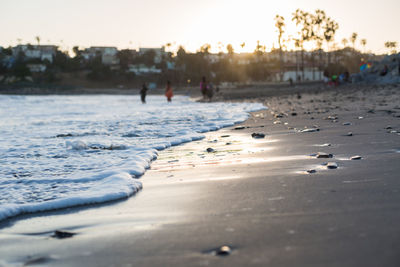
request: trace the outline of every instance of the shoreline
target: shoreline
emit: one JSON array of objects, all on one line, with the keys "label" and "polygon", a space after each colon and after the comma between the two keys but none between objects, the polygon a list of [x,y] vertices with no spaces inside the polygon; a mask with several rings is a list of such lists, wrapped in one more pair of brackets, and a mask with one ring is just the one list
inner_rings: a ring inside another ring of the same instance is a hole
[{"label": "shoreline", "polygon": [[[228,87],[220,88],[218,92],[214,92],[213,101],[242,100],[245,93],[247,98],[270,97],[288,95],[300,93],[317,93],[321,91],[351,90],[361,88],[370,88],[374,89],[388,87],[400,87],[400,84],[390,84],[386,85],[376,84],[344,84],[337,86],[333,86],[327,85],[322,82],[305,82],[292,85],[285,83],[253,84],[246,85],[246,84]],[[119,88],[115,87],[105,88],[91,88],[79,87],[70,89],[66,89],[61,87],[50,88],[23,87],[25,88],[18,88],[0,89],[0,95],[135,95],[139,95],[140,88]],[[195,97],[202,97],[198,86],[185,87],[183,86],[173,87],[175,95],[187,95]],[[148,90],[148,95],[164,95],[164,89],[162,88]]]},{"label": "shoreline", "polygon": [[[144,189],[129,199],[94,208],[77,208],[76,212],[34,216],[25,220],[10,221],[11,227],[1,228],[0,235],[5,242],[0,251],[7,264],[11,262],[23,264],[33,260],[41,261],[44,266],[68,266],[80,264],[87,266],[132,265],[155,266],[175,265],[180,266],[242,266],[246,265],[299,266],[374,266],[378,265],[393,266],[397,264],[397,246],[391,246],[400,232],[395,223],[399,218],[400,183],[395,179],[399,169],[396,165],[399,153],[399,95],[397,86],[375,91],[371,89],[323,92],[316,94],[288,95],[268,98],[263,96],[253,98],[246,95],[247,101],[259,100],[270,109],[253,113],[243,124],[244,129],[236,130],[232,127],[205,134],[208,138],[161,151],[159,157],[141,179]],[[51,233],[58,228],[77,233],[73,238],[60,240],[50,238]],[[223,245],[231,246],[233,252],[227,257],[216,256],[210,251]],[[311,155],[320,151],[334,154],[333,158],[318,159]],[[335,161],[338,165],[338,169],[328,169],[321,164],[326,161]],[[266,133],[266,138],[253,139],[251,133]],[[53,247],[60,241],[69,249]],[[315,129],[315,124],[320,131],[300,132],[305,129]],[[359,154],[362,160],[348,160]],[[214,148],[215,153],[205,152],[208,147]],[[312,169],[317,172],[309,174],[305,172]],[[350,130],[354,136],[346,136]]]}]

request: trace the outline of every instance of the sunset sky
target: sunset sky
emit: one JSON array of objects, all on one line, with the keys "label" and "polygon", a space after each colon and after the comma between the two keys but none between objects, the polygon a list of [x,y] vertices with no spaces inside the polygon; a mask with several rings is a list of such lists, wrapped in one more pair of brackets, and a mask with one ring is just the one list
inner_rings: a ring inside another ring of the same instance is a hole
[{"label": "sunset sky", "polygon": [[[235,51],[254,51],[258,39],[269,50],[276,42],[276,31],[274,25],[274,18],[277,13],[284,16],[288,25],[288,34],[295,35],[296,31],[290,15],[298,8],[308,11],[323,9],[331,17],[338,22],[340,27],[336,36],[336,42],[342,47],[341,40],[350,37],[352,32],[357,32],[359,36],[357,47],[361,50],[360,39],[367,39],[366,49],[378,53],[385,53],[384,41],[400,41],[400,14],[400,0],[338,0],[334,1],[316,0],[280,0],[275,2],[266,0],[201,0],[83,0],[0,0],[1,7],[0,23],[1,27],[0,46],[16,45],[21,38],[21,43],[36,43],[35,36],[39,36],[42,44],[55,44],[67,51],[77,44],[81,47],[98,46],[116,46],[120,48],[159,47],[171,42],[175,48],[182,44],[187,50],[194,51],[206,43],[210,43],[214,52],[218,50],[218,43],[224,47],[229,43],[233,44]],[[239,44],[246,43],[243,50]]]}]

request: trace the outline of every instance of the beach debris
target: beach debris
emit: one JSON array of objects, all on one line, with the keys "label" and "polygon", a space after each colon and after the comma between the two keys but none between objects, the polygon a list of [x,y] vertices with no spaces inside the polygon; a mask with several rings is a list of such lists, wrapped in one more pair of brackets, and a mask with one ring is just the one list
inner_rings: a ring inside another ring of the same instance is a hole
[{"label": "beach debris", "polygon": [[226,256],[231,254],[232,250],[229,246],[225,245],[223,246],[222,246],[219,248],[218,249],[216,252],[217,255],[222,256]]},{"label": "beach debris", "polygon": [[346,126],[352,125],[352,123],[350,122],[344,122],[343,125]]},{"label": "beach debris", "polygon": [[76,233],[70,232],[59,230],[55,230],[52,236],[51,237],[59,239],[70,238],[77,234]]},{"label": "beach debris", "polygon": [[333,115],[326,117],[324,117],[324,121],[325,120],[337,121],[338,119],[338,117]]},{"label": "beach debris", "polygon": [[275,121],[272,123],[276,125],[277,124],[282,124],[282,122],[280,121]]},{"label": "beach debris", "polygon": [[314,169],[310,169],[306,171],[307,173],[311,174],[316,173],[316,170]]},{"label": "beach debris", "polygon": [[320,147],[329,147],[332,145],[329,143],[324,143],[326,144],[321,144]]},{"label": "beach debris", "polygon": [[207,250],[202,253],[209,254],[215,256],[222,256],[220,257],[228,256],[232,253],[233,249],[231,246],[226,245],[222,245],[222,246],[208,250]]},{"label": "beach debris", "polygon": [[252,133],[251,135],[253,138],[260,139],[265,137],[265,134],[263,133]]},{"label": "beach debris", "polygon": [[391,125],[387,125],[389,126],[385,127],[386,130],[390,130],[393,129]]},{"label": "beach debris", "polygon": [[351,132],[349,132],[345,135],[348,136],[353,136],[353,133]]},{"label": "beach debris", "polygon": [[67,137],[71,137],[74,135],[70,133],[67,134],[59,134],[55,136],[58,138]]},{"label": "beach debris", "polygon": [[335,162],[328,162],[326,165],[327,168],[330,169],[337,169],[338,167],[337,163]]},{"label": "beach debris", "polygon": [[230,135],[222,135],[221,138],[225,138],[230,137]]},{"label": "beach debris", "polygon": [[210,254],[214,256],[229,256],[232,252],[233,249],[229,246],[227,245],[223,245],[217,248],[213,249],[205,252],[208,254]]},{"label": "beach debris", "polygon": [[215,151],[213,148],[208,148],[205,150],[209,153],[211,153]]},{"label": "beach debris", "polygon": [[333,154],[329,154],[324,152],[318,152],[316,156],[316,158],[333,158]]},{"label": "beach debris", "polygon": [[299,132],[305,132],[303,133],[310,132],[317,132],[321,130],[318,128],[306,128],[308,129],[304,129]]},{"label": "beach debris", "polygon": [[276,118],[282,118],[286,115],[283,113],[275,113],[274,116]]},{"label": "beach debris", "polygon": [[358,160],[362,159],[362,157],[358,155],[354,156],[353,156],[349,159],[352,160]]},{"label": "beach debris", "polygon": [[238,126],[233,129],[235,130],[241,130],[245,129],[245,126]]}]

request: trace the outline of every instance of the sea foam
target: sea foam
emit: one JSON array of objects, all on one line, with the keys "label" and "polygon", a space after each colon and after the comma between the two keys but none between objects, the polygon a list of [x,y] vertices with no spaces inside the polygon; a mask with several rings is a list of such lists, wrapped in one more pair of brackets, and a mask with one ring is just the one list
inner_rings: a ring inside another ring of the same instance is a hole
[{"label": "sea foam", "polygon": [[167,103],[163,96],[149,96],[145,105],[140,104],[138,96],[97,96],[0,96],[0,220],[24,213],[44,211],[81,205],[105,202],[129,197],[142,188],[142,184],[138,179],[157,157],[157,151],[172,146],[204,138],[203,133],[234,125],[247,119],[250,112],[266,108],[260,104],[252,103],[199,103],[191,101],[188,97],[175,96],[172,103]]}]

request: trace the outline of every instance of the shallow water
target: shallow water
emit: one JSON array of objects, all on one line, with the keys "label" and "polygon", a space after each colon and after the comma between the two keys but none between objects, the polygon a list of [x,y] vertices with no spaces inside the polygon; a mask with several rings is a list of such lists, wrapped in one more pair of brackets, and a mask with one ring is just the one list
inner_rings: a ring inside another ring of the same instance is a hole
[{"label": "shallow water", "polygon": [[163,96],[150,96],[146,105],[141,104],[137,96],[98,96],[0,96],[0,220],[12,216],[28,212],[33,212],[93,203],[98,203],[127,197],[140,190],[141,184],[136,178],[143,174],[150,164],[157,156],[157,151],[171,146],[203,138],[202,133],[212,130],[216,130],[246,120],[249,112],[265,108],[261,104],[243,103],[196,103],[185,97],[175,97],[172,103],[167,103]]}]

